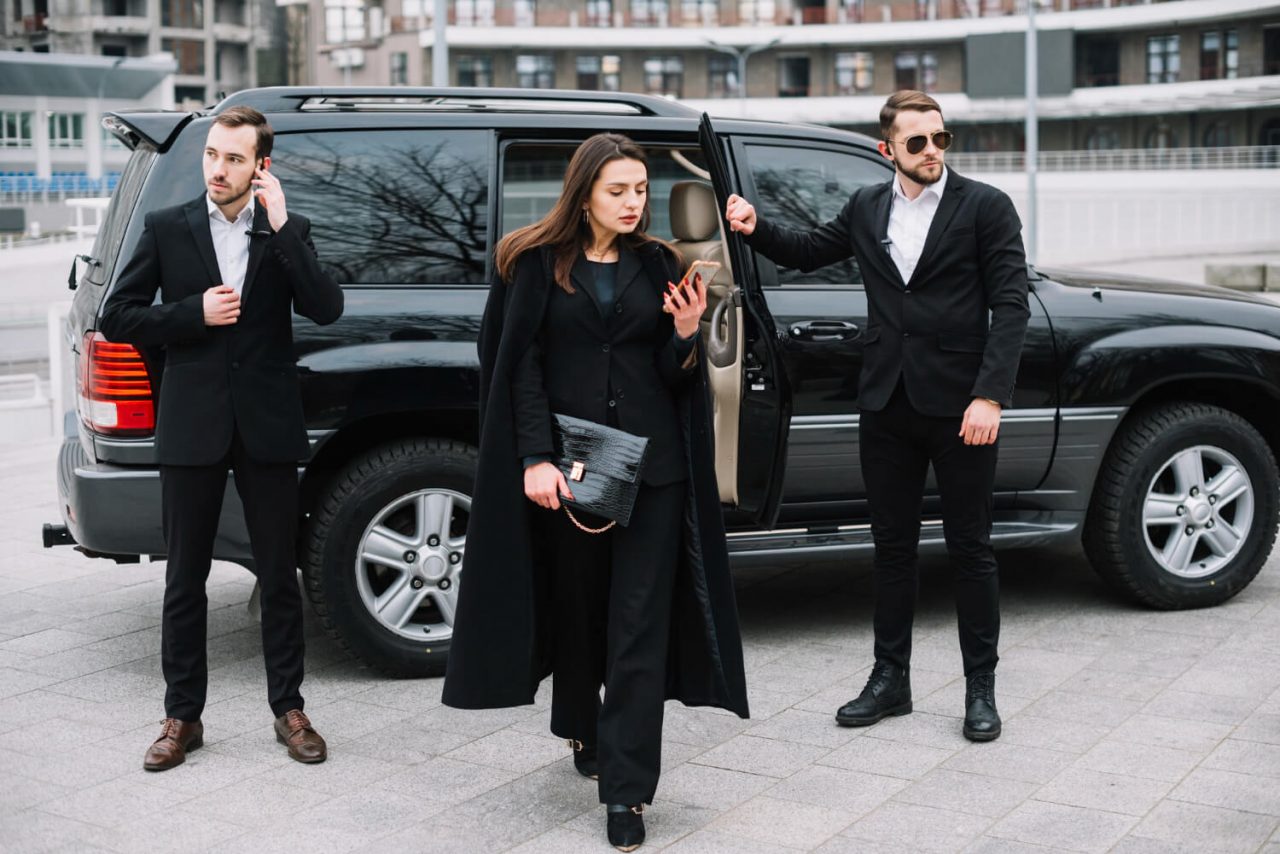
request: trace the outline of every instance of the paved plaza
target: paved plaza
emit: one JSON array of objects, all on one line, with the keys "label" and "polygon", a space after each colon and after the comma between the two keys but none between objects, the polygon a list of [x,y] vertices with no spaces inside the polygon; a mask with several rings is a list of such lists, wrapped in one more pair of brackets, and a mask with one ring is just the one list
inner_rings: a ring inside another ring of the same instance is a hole
[{"label": "paved plaza", "polygon": [[[870,563],[780,566],[737,573],[753,719],[667,704],[663,779],[646,819],[650,838],[641,852],[915,852],[1280,852],[1280,558],[1273,557],[1250,588],[1222,608],[1161,614],[1133,607],[1111,594],[1080,557],[1005,553],[1002,557],[1004,627],[997,693],[1005,734],[993,744],[970,744],[960,734],[964,688],[944,562],[927,562],[913,656],[914,714],[864,729],[838,728],[832,712],[862,689],[870,663]],[[384,679],[352,663],[308,615],[307,711],[330,744],[330,761],[316,767],[293,764],[273,738],[257,627],[246,611],[251,576],[235,566],[217,564],[210,580],[210,701],[205,713],[206,745],[177,770],[151,775],[141,769],[142,752],[159,731],[164,687],[158,657],[163,564],[121,566],[39,546],[40,523],[58,520],[54,483],[55,443],[0,448],[0,851],[25,852],[531,852],[609,851],[594,784],[576,775],[566,746],[548,733],[548,689],[534,707],[467,713],[440,705],[441,681]]]}]

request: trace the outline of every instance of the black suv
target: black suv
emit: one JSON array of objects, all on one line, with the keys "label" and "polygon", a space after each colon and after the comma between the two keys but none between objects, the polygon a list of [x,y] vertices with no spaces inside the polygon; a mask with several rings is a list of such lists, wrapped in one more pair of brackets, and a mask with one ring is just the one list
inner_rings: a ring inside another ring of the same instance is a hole
[{"label": "black suv", "polygon": [[[408,675],[440,672],[452,631],[477,447],[478,364],[475,343],[497,238],[549,210],[575,145],[602,129],[627,133],[649,151],[654,234],[676,241],[688,256],[726,261],[704,324],[716,410],[717,465],[733,557],[738,562],[850,555],[870,550],[871,538],[858,452],[857,382],[867,301],[854,260],[808,273],[778,267],[723,230],[718,212],[729,191],[743,194],[774,222],[808,229],[835,215],[858,185],[889,180],[891,169],[868,138],[829,129],[707,117],[664,99],[627,94],[513,90],[272,88],[239,92],[205,113],[120,113],[104,123],[133,150],[90,259],[76,290],[67,346],[78,356],[80,401],[56,470],[64,524],[46,526],[45,544],[76,542],[85,554],[125,560],[164,555],[152,403],[166,354],[107,342],[96,330],[100,306],[139,237],[145,212],[188,200],[203,192],[199,162],[211,117],[236,104],[266,112],[276,132],[274,164],[292,208],[310,216],[320,257],[346,289],[346,314],[332,327],[299,322],[294,333],[312,451],[301,467],[301,560],[306,589],[325,626],[354,655],[387,672]],[[993,537],[998,546],[1084,546],[1095,569],[1126,594],[1157,609],[1222,603],[1250,583],[1270,552],[1277,530],[1280,369],[1280,308],[1262,299],[1217,289],[1031,269],[1031,318],[1014,401],[1002,424]],[[228,489],[217,557],[251,566],[237,495]],[[922,541],[937,549],[943,540],[936,495],[923,506]]]}]

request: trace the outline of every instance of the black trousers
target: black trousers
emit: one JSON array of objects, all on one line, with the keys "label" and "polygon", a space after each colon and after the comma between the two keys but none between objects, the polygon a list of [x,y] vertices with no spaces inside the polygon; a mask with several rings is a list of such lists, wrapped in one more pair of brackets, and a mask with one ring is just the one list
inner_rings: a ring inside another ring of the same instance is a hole
[{"label": "black trousers", "polygon": [[297,468],[293,463],[265,463],[248,458],[237,433],[225,460],[212,466],[161,466],[164,535],[168,551],[162,625],[162,668],[166,681],[166,716],[191,721],[199,719],[205,706],[207,683],[207,604],[206,587],[229,468],[241,499],[261,593],[262,638],[270,707],[276,716],[304,707],[300,689],[303,678],[304,642],[302,604],[297,579],[296,548],[298,495]]},{"label": "black trousers", "polygon": [[652,803],[659,776],[667,658],[674,584],[685,500],[685,482],[653,487],[642,485],[629,526],[598,535],[585,534],[574,527],[562,509],[548,520],[555,555],[553,588],[555,620],[551,730],[556,735],[598,745],[600,802],[610,804]]},{"label": "black trousers", "polygon": [[960,644],[965,676],[994,671],[998,660],[999,606],[998,568],[990,544],[994,478],[998,444],[968,447],[959,436],[961,417],[940,418],[922,415],[911,406],[901,382],[883,411],[861,412],[859,436],[861,465],[866,486],[875,546],[875,595],[874,628],[876,658],[909,668],[913,619],[918,592],[917,560],[924,489],[928,468],[932,462],[941,500],[945,540],[953,575]]}]

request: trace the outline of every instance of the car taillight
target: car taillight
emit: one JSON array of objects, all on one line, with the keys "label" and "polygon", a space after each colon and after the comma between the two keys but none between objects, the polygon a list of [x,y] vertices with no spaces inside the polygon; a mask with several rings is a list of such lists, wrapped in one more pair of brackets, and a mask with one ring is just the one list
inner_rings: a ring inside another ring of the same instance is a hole
[{"label": "car taillight", "polygon": [[87,332],[83,338],[80,365],[80,415],[86,426],[97,432],[110,435],[148,435],[155,431],[155,413],[151,384],[145,363],[133,345],[108,342],[100,332]]}]

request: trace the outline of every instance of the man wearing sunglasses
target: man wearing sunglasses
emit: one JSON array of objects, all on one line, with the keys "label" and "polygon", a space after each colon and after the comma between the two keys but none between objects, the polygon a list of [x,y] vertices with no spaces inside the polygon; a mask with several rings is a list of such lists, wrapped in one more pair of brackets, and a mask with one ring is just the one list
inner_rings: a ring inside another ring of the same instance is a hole
[{"label": "man wearing sunglasses", "polygon": [[1009,198],[996,188],[961,177],[944,166],[944,153],[953,140],[936,101],[920,91],[895,92],[881,109],[879,151],[896,166],[891,182],[858,188],[837,217],[808,233],[781,227],[761,217],[745,199],[732,194],[727,203],[726,220],[755,250],[781,265],[806,271],[856,256],[863,274],[868,311],[858,395],[860,453],[875,542],[874,666],[863,692],[836,712],[840,725],[863,726],[912,711],[909,671],[912,626],[918,587],[917,556],[926,473],[932,463],[942,504],[945,540],[953,571],[961,651],[967,683],[963,734],[973,741],[991,741],[1002,731],[993,693],[999,631],[998,569],[989,541],[1001,409],[1010,405],[1029,313],[1027,270],[1020,221]]}]

